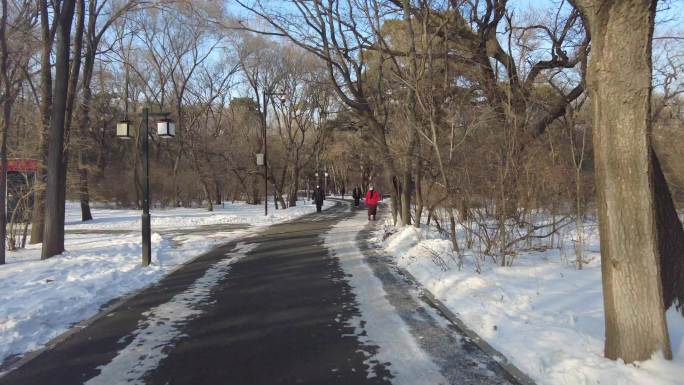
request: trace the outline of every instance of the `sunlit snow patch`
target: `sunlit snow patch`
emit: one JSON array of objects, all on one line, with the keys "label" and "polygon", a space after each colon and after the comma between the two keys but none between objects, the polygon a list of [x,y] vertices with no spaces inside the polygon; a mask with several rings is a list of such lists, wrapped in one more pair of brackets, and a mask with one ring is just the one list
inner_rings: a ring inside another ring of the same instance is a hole
[{"label": "sunlit snow patch", "polygon": [[387,368],[393,377],[391,381],[396,385],[409,385],[424,384],[439,385],[449,383],[441,374],[438,367],[420,347],[411,334],[407,324],[401,319],[396,310],[388,301],[381,282],[373,273],[372,269],[364,260],[363,254],[357,245],[356,236],[366,223],[362,214],[341,222],[330,230],[325,236],[325,245],[339,260],[358,303],[360,316],[355,316],[349,321],[349,325],[355,328],[355,336],[365,345],[378,346],[377,354],[367,357],[365,362],[371,370],[367,374],[369,378],[374,377],[373,368],[376,363],[388,363]]}]

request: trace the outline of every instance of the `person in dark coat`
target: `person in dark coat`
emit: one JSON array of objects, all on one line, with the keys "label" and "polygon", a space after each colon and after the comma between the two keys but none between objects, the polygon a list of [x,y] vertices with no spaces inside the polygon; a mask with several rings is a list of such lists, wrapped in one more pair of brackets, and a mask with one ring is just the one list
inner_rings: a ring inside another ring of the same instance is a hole
[{"label": "person in dark coat", "polygon": [[369,190],[365,196],[365,204],[368,210],[368,220],[370,221],[372,216],[372,220],[374,221],[376,220],[377,206],[380,200],[380,195],[377,190],[376,192],[371,184]]},{"label": "person in dark coat", "polygon": [[312,199],[314,202],[316,206],[317,212],[321,212],[324,199],[325,199],[325,193],[322,188],[318,185],[317,185],[312,194]]},{"label": "person in dark coat", "polygon": [[362,196],[362,192],[359,186],[355,186],[352,192],[352,197],[354,201],[354,205],[355,207],[359,207],[360,203],[360,200]]},{"label": "person in dark coat", "polygon": [[344,186],[342,186],[340,192],[341,192],[341,196],[343,200],[344,199],[345,193],[346,191]]}]

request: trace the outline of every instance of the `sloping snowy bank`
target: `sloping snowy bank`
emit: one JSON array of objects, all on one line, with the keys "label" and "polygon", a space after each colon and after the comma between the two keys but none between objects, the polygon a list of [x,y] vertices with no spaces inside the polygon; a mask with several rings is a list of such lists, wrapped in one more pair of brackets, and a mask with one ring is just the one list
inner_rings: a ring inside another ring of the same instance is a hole
[{"label": "sloping snowy bank", "polygon": [[[406,227],[382,242],[383,230],[378,230],[376,240],[394,259],[397,265],[407,270],[471,328],[541,385],[581,385],[588,384],[633,385],[684,385],[684,318],[672,309],[667,313],[674,360],[669,362],[657,353],[650,360],[632,365],[603,358],[604,325],[598,232],[595,226],[588,226],[585,232],[585,258],[591,261],[580,271],[567,261],[575,258],[572,246],[564,250],[552,249],[542,251],[520,252],[512,267],[499,267],[490,261],[478,262],[472,249],[463,254],[463,266],[459,269],[458,259],[451,251],[451,243],[428,230]],[[567,231],[562,244],[571,245],[576,236],[572,231]]]},{"label": "sloping snowy bank", "polygon": [[[53,338],[68,330],[71,325],[95,315],[102,306],[112,300],[154,283],[180,265],[209,250],[215,245],[250,234],[260,227],[289,220],[315,211],[315,207],[300,201],[297,206],[282,211],[269,207],[269,217],[263,216],[263,207],[239,203],[216,207],[214,212],[198,209],[152,210],[152,266],[141,268],[140,211],[95,209],[92,214],[96,219],[91,222],[80,222],[79,206],[70,202],[67,206],[67,222],[64,254],[44,261],[40,260],[40,244],[30,246],[23,250],[8,253],[8,263],[0,267],[0,364],[9,357],[22,354],[40,348]],[[222,224],[233,224],[221,230]],[[334,203],[326,201],[326,208]],[[248,224],[241,227],[234,224]]]}]

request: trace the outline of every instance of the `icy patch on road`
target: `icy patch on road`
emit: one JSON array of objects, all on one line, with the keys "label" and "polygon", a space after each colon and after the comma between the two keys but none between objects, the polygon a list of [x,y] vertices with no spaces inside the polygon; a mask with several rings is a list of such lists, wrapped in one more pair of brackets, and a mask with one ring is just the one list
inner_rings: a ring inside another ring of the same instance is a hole
[{"label": "icy patch on road", "polygon": [[156,368],[167,355],[165,348],[176,342],[182,335],[181,329],[193,318],[203,313],[202,306],[207,304],[213,289],[228,272],[231,264],[242,257],[257,245],[239,243],[234,251],[226,255],[226,258],[212,265],[201,278],[197,279],[187,290],[174,296],[171,300],[154,308],[143,314],[147,317],[133,333],[135,337],[126,347],[118,352],[116,357],[106,365],[99,367],[100,374],[86,382],[86,385],[109,385],[117,383],[138,384],[144,384],[143,378],[145,374]]},{"label": "icy patch on road", "polygon": [[359,214],[334,226],[325,236],[325,245],[340,262],[341,267],[348,275],[347,279],[356,298],[361,316],[354,316],[348,323],[356,329],[355,336],[366,345],[379,347],[375,356],[367,357],[365,363],[369,366],[368,378],[374,377],[373,369],[374,363],[379,362],[386,365],[392,376],[392,383],[398,385],[429,384],[433,385],[448,384],[447,380],[442,376],[438,368],[420,347],[411,334],[408,325],[405,324],[387,298],[381,282],[374,274],[357,245],[356,238],[366,222],[363,215]]}]

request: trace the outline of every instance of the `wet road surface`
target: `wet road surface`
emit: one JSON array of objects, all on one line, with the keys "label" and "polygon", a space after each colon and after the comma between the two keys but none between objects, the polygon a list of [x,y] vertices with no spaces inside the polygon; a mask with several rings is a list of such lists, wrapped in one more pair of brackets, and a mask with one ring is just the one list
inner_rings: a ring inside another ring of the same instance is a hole
[{"label": "wet road surface", "polygon": [[[242,384],[246,385],[297,384],[406,384],[395,376],[391,362],[373,360],[379,350],[388,348],[371,344],[351,319],[363,319],[364,315],[338,258],[330,254],[322,236],[336,224],[355,215],[347,203],[339,203],[331,209],[287,223],[272,226],[255,236],[223,245],[201,256],[84,328],[0,379],[1,385],[44,384]],[[459,335],[440,314],[421,300],[419,292],[376,255],[368,252],[368,264],[382,283],[386,297],[402,320],[448,384],[514,384],[492,359]],[[366,240],[370,235],[367,228],[356,237],[361,249],[370,250]]]}]

